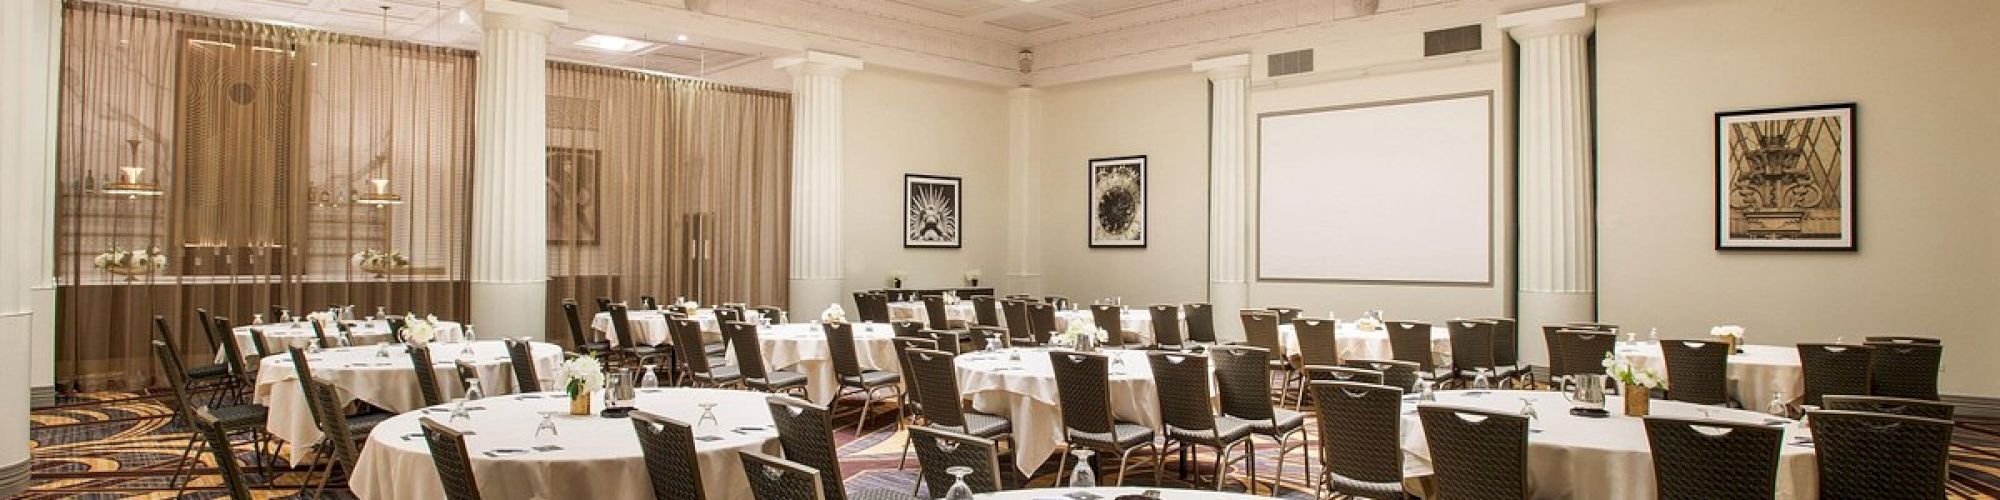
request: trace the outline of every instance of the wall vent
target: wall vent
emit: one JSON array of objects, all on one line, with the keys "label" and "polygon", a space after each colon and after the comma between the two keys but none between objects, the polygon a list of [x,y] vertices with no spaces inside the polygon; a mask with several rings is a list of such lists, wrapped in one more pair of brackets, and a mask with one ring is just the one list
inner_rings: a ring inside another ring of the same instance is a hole
[{"label": "wall vent", "polygon": [[1458,27],[1431,31],[1424,33],[1425,46],[1424,53],[1426,57],[1481,50],[1482,44],[1482,34],[1481,25],[1475,24]]},{"label": "wall vent", "polygon": [[1312,72],[1314,68],[1313,49],[1304,49],[1267,55],[1267,77],[1275,77]]}]

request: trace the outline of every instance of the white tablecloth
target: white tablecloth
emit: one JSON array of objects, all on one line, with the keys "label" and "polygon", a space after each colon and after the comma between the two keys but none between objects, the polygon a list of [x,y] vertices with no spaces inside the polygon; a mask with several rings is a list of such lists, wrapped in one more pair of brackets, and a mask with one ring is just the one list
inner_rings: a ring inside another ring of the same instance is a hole
[{"label": "white tablecloth", "polygon": [[[631,419],[567,415],[568,401],[561,391],[532,395],[486,398],[476,403],[487,410],[471,412],[471,418],[448,423],[456,429],[473,433],[465,438],[479,491],[485,499],[651,499],[651,483]],[[778,455],[779,446],[764,393],[709,389],[668,388],[638,390],[635,407],[695,426],[695,447],[707,500],[749,500],[751,496],[737,453],[748,450]],[[427,443],[422,439],[418,413],[406,413],[383,422],[372,432],[350,481],[351,490],[361,499],[404,500],[435,500],[445,498]],[[553,412],[558,434],[537,436],[535,432],[541,412]],[[700,423],[701,403],[716,403],[714,412],[719,424]],[[526,454],[492,457],[486,453],[498,449],[527,450]],[[602,410],[602,397],[593,396],[593,412]],[[423,412],[442,422],[449,412]],[[534,451],[537,446],[561,446],[560,450]]]},{"label": "white tablecloth", "polygon": [[[257,354],[250,331],[256,329],[262,331],[269,351],[275,354],[282,353],[296,342],[317,342],[316,333],[308,322],[294,322],[232,327],[232,332],[241,352],[246,358]],[[378,319],[371,321],[349,321],[350,342],[354,345],[368,345],[393,341],[393,336],[387,321]],[[462,340],[463,332],[461,323],[441,320],[436,323],[436,342],[454,342]],[[339,334],[330,325],[326,332],[330,341]],[[224,352],[217,352],[216,363],[224,363]]]},{"label": "white tablecloth", "polygon": [[[1370,331],[1362,331],[1353,323],[1339,323],[1335,336],[1341,359],[1394,360],[1393,352],[1386,327]],[[1431,352],[1435,366],[1448,367],[1452,361],[1448,328],[1443,326],[1433,326],[1431,336]],[[1291,324],[1279,325],[1280,340],[1286,355],[1297,355],[1299,347],[1296,328]]]},{"label": "white tablecloth", "polygon": [[[1025,475],[1037,470],[1064,441],[1057,384],[1048,349],[1006,349],[998,353],[971,353],[957,358],[957,377],[961,391],[970,396],[977,411],[1010,417],[1013,425],[1016,465]],[[1110,380],[1111,408],[1116,419],[1146,425],[1158,431],[1161,426],[1160,407],[1146,350],[1104,350],[1099,353],[1113,357]],[[1019,353],[1018,362],[1009,356]]]},{"label": "white tablecloth", "polygon": [[[1804,388],[1802,362],[1794,346],[1741,345],[1742,353],[1728,357],[1728,396],[1743,408],[1761,411],[1766,410],[1771,397],[1775,391],[1788,404],[1803,398]],[[1617,355],[1637,365],[1653,369],[1667,376],[1670,387],[1672,374],[1668,372],[1662,350],[1658,344],[1648,343],[1634,344],[1622,342],[1616,351]]]},{"label": "white tablecloth", "polygon": [[[639,343],[652,346],[671,345],[671,338],[668,330],[665,310],[628,310],[628,319],[633,329],[632,334]],[[705,342],[720,341],[720,324],[712,309],[699,309],[691,318],[700,323]],[[599,312],[593,318],[591,326],[601,338],[615,347],[618,343],[612,324],[611,317],[608,312]],[[758,324],[762,319],[762,314],[753,310],[745,311],[745,321]]]},{"label": "white tablecloth", "polygon": [[[974,495],[974,498],[981,500],[1070,500],[1065,495],[1076,492],[1088,492],[1105,500],[1109,500],[1128,495],[1140,495],[1150,489],[1158,491],[1162,500],[1250,500],[1270,498],[1264,496],[1235,493],[1173,488],[1115,487],[1101,487],[1099,488],[1046,488],[1013,490]],[[942,497],[943,487],[936,496]]]},{"label": "white tablecloth", "polygon": [[[889,303],[890,317],[891,321],[915,321],[925,323],[929,328],[927,309],[922,301],[900,301]],[[947,320],[963,322],[968,325],[977,324],[976,310],[971,299],[964,299],[959,302],[945,305]],[[999,307],[996,303],[995,308],[997,314]]]},{"label": "white tablecloth", "polygon": [[[759,344],[769,369],[792,369],[805,375],[808,379],[807,387],[809,398],[818,404],[827,404],[837,394],[839,386],[831,361],[827,339],[821,325],[815,322],[761,326],[759,330]],[[893,342],[893,328],[885,324],[855,323],[853,327],[856,345],[856,359],[862,368],[901,373]],[[733,350],[727,354],[729,364],[739,363]]]},{"label": "white tablecloth", "polygon": [[[1614,416],[1603,418],[1578,417],[1567,413],[1571,406],[1561,393],[1542,391],[1494,391],[1475,396],[1478,391],[1438,391],[1437,404],[1513,413],[1521,411],[1524,397],[1534,401],[1539,418],[1531,424],[1527,465],[1530,496],[1537,499],[1604,499],[1643,500],[1656,498],[1655,471],[1642,419],[1622,416],[1623,401],[1614,395],[1604,405]],[[1784,420],[1786,433],[1781,451],[1777,484],[1779,499],[1816,499],[1817,490],[1815,449],[1792,444],[1797,436],[1804,435],[1794,421]],[[1430,453],[1414,403],[1406,400],[1401,426],[1406,476],[1431,475]],[[1756,412],[1701,406],[1657,399],[1650,403],[1652,415],[1699,419],[1706,408],[1716,420],[1740,423],[1764,423],[1773,417]]]},{"label": "white tablecloth", "polygon": [[[1139,336],[1138,345],[1149,345],[1153,343],[1154,336],[1150,311],[1143,308],[1124,310],[1121,315],[1120,328],[1124,331],[1136,332]],[[1071,322],[1083,322],[1088,325],[1095,326],[1095,320],[1092,312],[1087,309],[1081,310],[1058,310],[1055,315],[1055,328],[1058,333],[1066,331]],[[1182,334],[1184,340],[1187,336],[1183,327]]]},{"label": "white tablecloth", "polygon": [[[387,346],[388,358],[376,356],[383,346],[372,346],[331,349],[307,356],[315,377],[331,383],[338,391],[340,400],[346,402],[358,400],[399,413],[418,409],[423,403],[406,345]],[[297,378],[297,370],[289,355],[275,355],[263,360],[257,375],[255,401],[270,407],[267,427],[272,434],[292,444],[289,458],[295,463],[307,459],[310,454],[309,445],[321,438]],[[500,341],[473,342],[470,358],[477,367],[483,392],[488,395],[513,393],[516,386],[504,343]],[[436,343],[432,345],[433,369],[441,390],[448,398],[463,395],[463,383],[458,380],[455,365],[465,344]],[[537,342],[531,348],[538,376],[545,387],[552,385],[562,359],[560,346]]]}]

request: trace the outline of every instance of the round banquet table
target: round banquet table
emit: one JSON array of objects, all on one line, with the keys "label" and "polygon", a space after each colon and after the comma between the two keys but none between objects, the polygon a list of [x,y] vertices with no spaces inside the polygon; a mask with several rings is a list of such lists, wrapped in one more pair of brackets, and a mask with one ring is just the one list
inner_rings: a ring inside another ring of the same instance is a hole
[{"label": "round banquet table", "polygon": [[[268,352],[281,353],[295,341],[317,341],[317,336],[310,323],[303,321],[242,326],[232,327],[232,334],[245,358],[257,354],[251,334],[252,328],[261,331],[265,338]],[[362,321],[344,321],[348,326],[351,345],[367,345],[393,341],[393,335],[386,320],[377,319]],[[462,339],[463,329],[461,323],[441,320],[436,322],[436,342],[455,342]],[[339,334],[330,326],[325,330],[330,340]],[[225,362],[223,352],[217,352],[216,363]]]},{"label": "round banquet table", "polygon": [[[479,492],[485,499],[620,499],[651,498],[651,482],[631,418],[601,418],[594,413],[603,409],[601,395],[594,395],[592,416],[568,416],[568,401],[562,391],[484,398],[471,405],[485,409],[470,412],[470,418],[446,423],[463,433]],[[779,445],[764,393],[716,389],[664,388],[637,390],[635,408],[693,425],[698,464],[707,500],[747,500],[752,497],[737,453],[746,450],[778,455]],[[421,434],[419,417],[424,414],[442,422],[449,416],[449,406],[398,415],[378,425],[371,433],[349,481],[353,493],[361,499],[430,500],[446,498],[428,446]],[[537,435],[536,428],[543,413],[552,413],[557,433]],[[702,423],[700,403],[714,403],[715,423]]]},{"label": "round banquet table", "polygon": [[[1394,356],[1387,328],[1380,328],[1370,331],[1363,331],[1354,322],[1344,322],[1337,325],[1336,340],[1340,359],[1393,360]],[[1431,350],[1434,366],[1449,367],[1451,362],[1450,335],[1447,327],[1433,325],[1431,336]],[[1281,345],[1287,355],[1296,355],[1299,351],[1296,327],[1283,323],[1279,328]]]},{"label": "round banquet table", "polygon": [[[809,399],[818,404],[827,404],[839,392],[838,380],[834,373],[826,336],[820,322],[760,326],[758,338],[761,351],[765,356],[767,369],[792,369],[806,376]],[[901,373],[893,342],[894,332],[890,325],[864,322],[852,324],[856,343],[856,358],[861,368]],[[728,364],[739,363],[732,349],[727,355]]]},{"label": "round banquet table", "polygon": [[[889,303],[890,317],[891,321],[913,321],[925,323],[928,327],[928,313],[923,301],[899,301]],[[977,318],[972,299],[967,298],[955,303],[945,304],[947,320],[961,322],[968,325],[977,324]]]},{"label": "round banquet table", "polygon": [[[1562,393],[1543,391],[1437,391],[1437,404],[1509,413],[1521,411],[1524,397],[1533,401],[1539,418],[1531,424],[1527,465],[1529,497],[1538,499],[1603,498],[1642,500],[1656,498],[1655,469],[1642,419],[1622,415],[1623,401],[1617,396],[1609,397],[1604,406],[1614,415],[1606,418],[1585,418],[1567,413],[1572,406]],[[1754,412],[1655,399],[1650,404],[1651,415],[1700,419],[1705,408],[1710,414],[1709,419],[1734,423],[1781,424],[1785,432],[1778,468],[1777,499],[1816,499],[1817,491],[1816,453],[1811,446],[1797,444],[1799,437],[1809,435],[1793,421]],[[1416,409],[1419,403],[1406,398],[1401,425],[1406,477],[1431,475],[1430,453]]]},{"label": "round banquet table", "polygon": [[[316,378],[331,383],[341,401],[350,403],[357,400],[399,413],[415,410],[423,404],[406,345],[398,344],[328,349],[307,356]],[[309,445],[322,437],[315,424],[298,378],[297,370],[289,355],[275,355],[262,360],[257,375],[254,400],[269,407],[268,428],[272,434],[292,444],[289,458],[294,464],[306,460],[312,454]],[[500,341],[473,342],[468,358],[476,368],[484,395],[515,393],[516,386],[505,345]],[[462,343],[433,343],[433,371],[446,398],[463,395],[463,383],[457,378],[455,363],[465,349]],[[536,342],[531,347],[537,373],[545,386],[550,385],[559,369],[563,353],[558,345]],[[386,348],[387,359],[376,354]]]},{"label": "round banquet table", "polygon": [[1171,488],[1111,487],[1097,488],[1047,488],[1011,490],[975,495],[974,498],[981,500],[1077,500],[1070,494],[1083,493],[1096,496],[1102,500],[1111,500],[1128,495],[1142,495],[1149,491],[1157,491],[1161,500],[1244,500],[1263,499],[1268,497],[1238,493]]},{"label": "round banquet table", "polygon": [[[1766,410],[1771,397],[1775,392],[1788,404],[1804,398],[1803,368],[1797,349],[1791,346],[1753,345],[1740,345],[1741,353],[1729,355],[1727,370],[1728,381],[1727,390],[1729,398],[1744,408]],[[1671,380],[1660,345],[1656,343],[1621,343],[1615,352],[1622,358],[1636,365],[1656,370]]]},{"label": "round banquet table", "polygon": [[[998,351],[969,353],[956,357],[956,373],[961,392],[970,396],[976,411],[1005,416],[1012,420],[1015,464],[1023,474],[1032,475],[1064,441],[1057,385],[1049,350],[1045,348],[1015,348]],[[1108,349],[1097,352],[1112,358],[1110,378],[1111,410],[1117,420],[1142,424],[1159,431],[1161,427],[1160,409],[1147,351]]]},{"label": "round banquet table", "polygon": [[[667,326],[667,310],[658,310],[633,309],[628,311],[628,320],[631,324],[636,342],[650,346],[671,345],[671,338]],[[720,324],[713,309],[699,309],[691,318],[700,323],[705,342],[720,341]],[[616,347],[618,341],[612,329],[611,315],[607,312],[600,312],[593,317],[591,327],[604,340]],[[752,310],[745,310],[745,320],[752,323],[762,323],[762,313]]]},{"label": "round banquet table", "polygon": [[[1121,330],[1138,333],[1139,338],[1138,345],[1152,345],[1154,337],[1151,314],[1148,309],[1142,307],[1137,309],[1128,308],[1121,312],[1120,326]],[[1088,325],[1095,326],[1095,319],[1091,311],[1087,309],[1073,309],[1056,311],[1054,324],[1056,333],[1067,331],[1069,323],[1080,321]],[[1187,336],[1183,328],[1182,333],[1184,341]]]}]

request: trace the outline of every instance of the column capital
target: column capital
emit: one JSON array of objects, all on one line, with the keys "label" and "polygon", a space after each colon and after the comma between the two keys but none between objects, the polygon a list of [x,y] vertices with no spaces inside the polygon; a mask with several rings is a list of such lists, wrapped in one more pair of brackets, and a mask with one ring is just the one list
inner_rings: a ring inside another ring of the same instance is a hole
[{"label": "column capital", "polygon": [[1042,93],[1039,88],[1028,86],[1021,86],[1009,90],[1008,93],[1012,99],[1035,99],[1042,95]]},{"label": "column capital", "polygon": [[1517,41],[1560,35],[1589,35],[1594,29],[1594,12],[1589,5],[1579,2],[1505,14],[1499,16],[1496,22],[1497,27],[1504,30]]},{"label": "column capital", "polygon": [[843,77],[849,72],[863,70],[865,61],[855,57],[816,51],[807,51],[796,55],[777,58],[774,62],[773,68],[789,71],[793,76],[812,75],[821,75],[832,76],[836,78]]},{"label": "column capital", "polygon": [[482,27],[486,29],[510,29],[534,32],[546,36],[551,32],[554,26],[568,21],[568,10],[512,0],[484,0],[482,4]]},{"label": "column capital", "polygon": [[1210,58],[1194,61],[1191,66],[1192,71],[1205,74],[1212,81],[1241,78],[1248,78],[1251,62],[1249,54],[1245,53]]}]

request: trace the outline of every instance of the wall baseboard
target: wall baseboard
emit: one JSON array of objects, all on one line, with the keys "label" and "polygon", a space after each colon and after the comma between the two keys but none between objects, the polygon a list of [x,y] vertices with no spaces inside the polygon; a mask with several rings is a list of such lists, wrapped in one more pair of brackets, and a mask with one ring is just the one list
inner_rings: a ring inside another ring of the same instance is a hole
[{"label": "wall baseboard", "polygon": [[0,497],[10,498],[25,491],[30,484],[30,459],[25,458],[16,463],[0,466]]},{"label": "wall baseboard", "polygon": [[1957,406],[1955,414],[1961,416],[1994,417],[2000,419],[2000,397],[1973,395],[1948,395],[1941,395],[1941,401],[1952,404]]},{"label": "wall baseboard", "polygon": [[39,409],[51,407],[56,405],[58,401],[58,391],[54,386],[30,387],[30,404],[31,409]]}]

